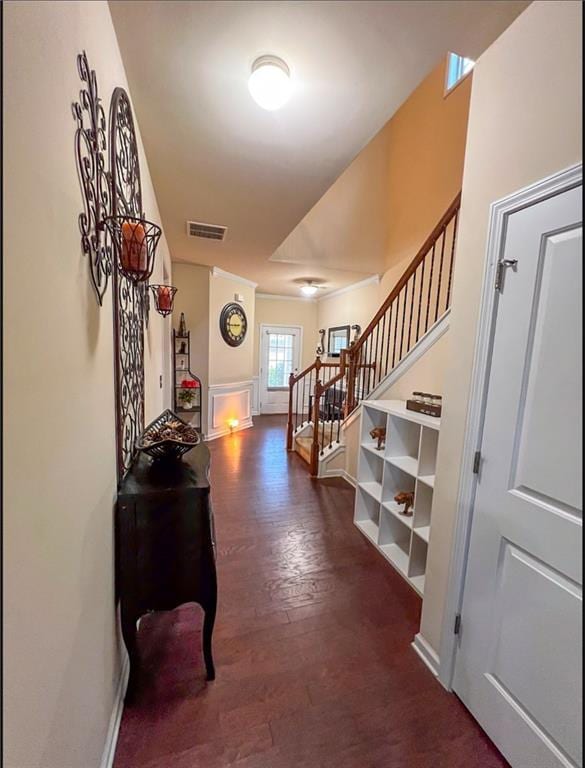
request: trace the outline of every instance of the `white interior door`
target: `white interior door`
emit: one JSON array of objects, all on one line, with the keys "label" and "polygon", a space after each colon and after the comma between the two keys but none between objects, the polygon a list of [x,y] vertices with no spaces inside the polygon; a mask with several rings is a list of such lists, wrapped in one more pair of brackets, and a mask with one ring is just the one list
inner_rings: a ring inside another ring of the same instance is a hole
[{"label": "white interior door", "polygon": [[260,367],[260,413],[284,413],[288,412],[289,376],[291,372],[298,372],[300,355],[300,347],[301,331],[300,327],[270,326],[261,325]]},{"label": "white interior door", "polygon": [[550,768],[582,766],[581,722],[582,716],[581,656],[582,588],[582,442],[581,419],[582,255],[581,186],[514,213],[508,219],[502,258],[518,262],[506,269],[497,308],[481,450],[480,472],[475,501],[462,610],[460,644],[455,664],[454,689],[514,768]]}]

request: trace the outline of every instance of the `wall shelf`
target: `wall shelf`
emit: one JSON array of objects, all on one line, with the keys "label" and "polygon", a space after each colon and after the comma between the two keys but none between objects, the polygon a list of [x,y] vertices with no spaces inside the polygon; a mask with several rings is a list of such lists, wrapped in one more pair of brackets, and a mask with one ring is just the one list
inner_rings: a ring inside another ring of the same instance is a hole
[{"label": "wall shelf", "polygon": [[[428,546],[431,533],[431,515],[440,419],[407,410],[403,401],[364,401],[362,410],[356,500],[354,524],[389,562],[409,583],[418,594],[423,597]],[[414,492],[414,508],[412,516],[402,514],[403,506],[396,503],[393,497],[400,491]],[[378,426],[386,427],[386,442],[383,451],[377,451],[369,431]]]},{"label": "wall shelf", "polygon": [[[174,379],[173,411],[185,420],[189,421],[198,432],[202,433],[202,399],[203,395],[201,381],[190,369],[190,331],[185,335],[179,335],[173,328],[172,333],[172,344]],[[195,400],[193,407],[185,408],[180,405],[179,395],[182,390],[194,392]],[[178,367],[177,358],[187,359],[185,368]],[[181,383],[186,380],[195,383],[195,386],[185,387]],[[186,344],[186,351],[181,353],[180,349],[182,344]]]}]

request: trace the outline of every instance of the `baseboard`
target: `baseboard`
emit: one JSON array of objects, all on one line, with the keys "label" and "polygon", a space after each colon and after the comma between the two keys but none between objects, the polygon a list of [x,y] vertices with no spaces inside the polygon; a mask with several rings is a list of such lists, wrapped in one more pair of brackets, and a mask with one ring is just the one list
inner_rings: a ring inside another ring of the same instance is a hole
[{"label": "baseboard", "polygon": [[412,646],[416,652],[433,674],[437,678],[439,673],[440,660],[438,655],[419,632],[415,637]]},{"label": "baseboard", "polygon": [[206,441],[208,442],[232,433],[244,430],[253,427],[253,422],[251,417],[240,423],[238,427],[232,430],[228,427],[222,427],[216,430],[212,429],[209,430],[206,436]]},{"label": "baseboard", "polygon": [[354,488],[358,487],[356,481],[345,469],[331,469],[333,470],[328,470],[322,475],[318,477],[319,480],[323,479],[335,477],[339,477],[343,479],[350,485]]},{"label": "baseboard", "polygon": [[124,701],[128,681],[129,671],[129,657],[124,652],[124,658],[116,691],[105,743],[101,761],[100,768],[112,768],[114,760],[121,720],[123,711]]}]

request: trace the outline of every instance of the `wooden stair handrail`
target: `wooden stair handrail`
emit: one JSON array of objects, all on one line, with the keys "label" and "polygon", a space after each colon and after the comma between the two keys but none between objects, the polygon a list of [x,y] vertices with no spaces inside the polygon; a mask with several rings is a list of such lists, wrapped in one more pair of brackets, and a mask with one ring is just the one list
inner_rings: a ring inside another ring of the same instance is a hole
[{"label": "wooden stair handrail", "polygon": [[[411,348],[411,335],[417,270],[422,263],[421,281],[424,280],[426,259],[430,258],[430,270],[428,286],[428,299],[423,334],[427,332],[436,246],[441,242],[435,310],[435,322],[439,315],[441,279],[443,275],[446,236],[450,225],[454,220],[450,247],[447,291],[442,313],[450,306],[450,293],[461,192],[459,192],[417,252],[358,340],[348,348],[341,351],[339,363],[323,363],[319,357],[301,373],[290,376],[289,415],[287,447],[292,450],[293,434],[292,414],[294,387],[314,370],[315,378],[313,401],[309,398],[310,411],[309,420],[313,428],[310,463],[312,476],[318,475],[320,439],[319,432],[321,428],[321,438],[325,437],[325,425],[329,424],[329,448],[333,441],[334,424],[337,424],[337,440],[339,444],[339,428],[341,423],[354,409],[381,381],[388,372],[390,339],[388,335],[385,362],[383,362],[383,348],[386,329],[386,313],[390,310],[388,321],[388,333],[394,327],[394,342],[390,370],[398,364],[402,358]],[[397,325],[397,319],[390,325],[394,302],[399,301],[403,290],[405,295],[401,325]],[[422,304],[422,281],[419,292],[415,345],[419,340],[419,323]],[[409,281],[414,280],[408,322],[405,315]],[[329,380],[324,382],[320,380],[321,369],[328,366]],[[398,327],[401,328],[398,358],[395,360]],[[408,327],[408,341],[403,355],[403,335]],[[321,418],[321,401],[331,417],[328,422],[326,412]],[[333,388],[332,405],[325,393]],[[338,383],[341,396],[338,400],[335,387]],[[381,345],[378,359],[378,342],[380,330],[382,334],[380,338]],[[373,371],[373,383],[370,387],[370,371]],[[338,369],[331,377],[331,369]],[[365,354],[361,353],[365,344]]]}]

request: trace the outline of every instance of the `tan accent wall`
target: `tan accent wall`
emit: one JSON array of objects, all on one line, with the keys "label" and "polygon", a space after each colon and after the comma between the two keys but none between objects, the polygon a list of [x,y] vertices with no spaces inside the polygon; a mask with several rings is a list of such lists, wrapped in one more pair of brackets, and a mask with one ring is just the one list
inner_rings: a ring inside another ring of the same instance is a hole
[{"label": "tan accent wall", "polygon": [[[75,56],[85,48],[96,75],[107,116],[113,87],[128,88],[107,2],[4,2],[4,455],[3,560],[4,767],[9,768],[97,768],[100,763],[121,666],[121,644],[118,637],[114,595],[113,505],[116,491],[112,303],[111,286],[100,309],[91,287],[87,259],[81,252],[78,218],[83,206],[74,156],[75,123],[70,110],[81,86]],[[158,378],[169,371],[163,363],[163,338],[171,324],[152,310],[145,342],[146,420],[154,418],[165,406]],[[151,221],[161,222],[144,152],[139,144],[145,213]],[[170,275],[169,252],[163,235],[152,282],[161,282],[164,259]]]},{"label": "tan accent wall", "polygon": [[203,391],[202,406],[202,432],[207,433],[207,398],[209,379],[209,267],[174,262],[173,267],[173,283],[177,289],[173,311],[173,327],[178,330],[181,311],[185,314],[186,329],[190,332],[190,359],[191,371],[201,379]]},{"label": "tan accent wall", "polygon": [[288,261],[307,265],[307,276],[320,276],[322,268],[356,270],[356,282],[365,275],[359,273],[375,273],[384,271],[388,234],[387,204],[388,194],[388,150],[387,125],[362,150],[289,235],[271,257],[272,261]]},{"label": "tan accent wall", "polygon": [[315,350],[319,342],[317,319],[317,302],[277,299],[267,299],[256,295],[255,314],[255,323],[254,364],[253,362],[254,375],[259,375],[260,365],[260,324],[268,324],[300,326],[303,330],[303,346],[301,354],[300,371],[316,360]]},{"label": "tan accent wall", "polygon": [[454,285],[448,355],[452,361],[445,372],[444,403],[433,511],[433,526],[428,558],[421,632],[434,649],[439,650],[455,519],[461,460],[487,240],[489,208],[492,202],[581,160],[582,105],[581,96],[582,41],[581,36],[581,2],[535,2],[531,4],[508,29],[482,56],[475,67],[463,185],[463,197]]},{"label": "tan accent wall", "polygon": [[[367,245],[364,250],[357,239],[350,240],[355,264],[371,264],[364,254],[383,254],[381,261],[376,262],[382,275],[379,285],[369,285],[318,302],[318,326],[327,328],[336,325],[359,323],[363,331],[461,188],[472,77],[468,77],[446,96],[444,91],[446,56],[436,66],[313,209],[288,239],[311,232],[323,234],[316,241],[321,252],[341,247],[327,233],[348,227],[347,220],[359,231],[368,233]],[[365,207],[361,205],[365,188],[375,190],[375,200]],[[425,318],[429,272],[427,268],[422,314]],[[451,229],[446,239],[445,265],[450,257]],[[434,270],[433,297],[438,289],[438,269]],[[447,280],[441,282],[441,301],[446,299]],[[433,319],[435,304],[431,302],[429,328]],[[378,224],[380,216],[386,223],[385,229]],[[353,207],[347,208],[348,199],[354,199]],[[371,188],[366,182],[372,177]]]},{"label": "tan accent wall", "polygon": [[[224,384],[252,380],[254,373],[253,363],[254,359],[255,335],[255,289],[237,280],[209,273],[209,385]],[[240,347],[230,347],[223,339],[220,332],[219,319],[222,308],[228,303],[234,302],[234,294],[241,294],[244,298],[242,305],[248,321],[248,332]]]},{"label": "tan accent wall", "polygon": [[388,184],[387,213],[389,224],[384,276],[381,286],[382,298],[388,294],[461,188],[472,76],[468,77],[445,97],[444,92],[446,60],[445,56],[395,114],[386,126],[388,145]]}]

